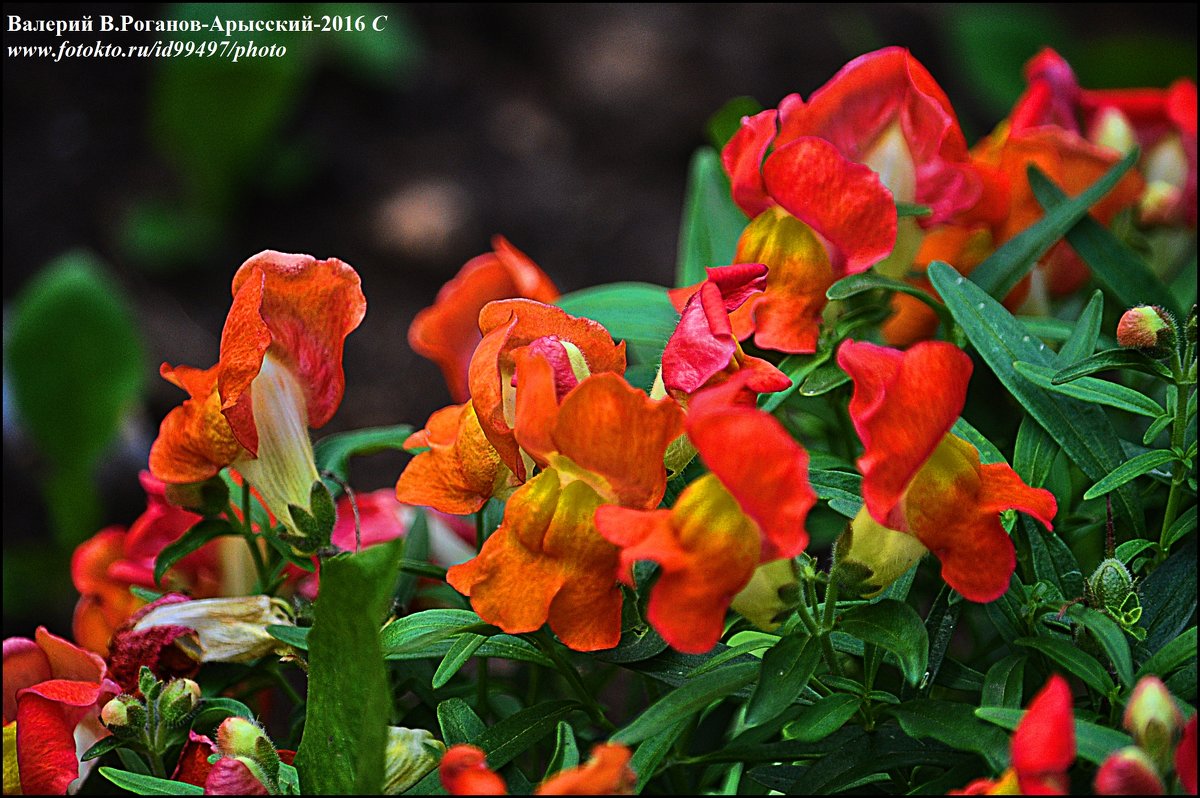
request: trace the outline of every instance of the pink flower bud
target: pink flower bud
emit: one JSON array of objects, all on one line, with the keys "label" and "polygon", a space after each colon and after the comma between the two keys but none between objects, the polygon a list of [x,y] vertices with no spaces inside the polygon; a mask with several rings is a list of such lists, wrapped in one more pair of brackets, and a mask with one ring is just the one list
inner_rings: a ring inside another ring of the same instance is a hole
[{"label": "pink flower bud", "polygon": [[1175,344],[1175,325],[1169,313],[1160,307],[1142,305],[1129,310],[1120,318],[1116,333],[1119,346],[1137,349],[1153,357],[1164,357]]},{"label": "pink flower bud", "polygon": [[1136,743],[1161,767],[1168,768],[1173,751],[1175,739],[1183,726],[1183,718],[1165,684],[1155,676],[1146,676],[1141,679],[1135,687],[1124,713],[1123,724],[1133,737]]},{"label": "pink flower bud", "polygon": [[1112,753],[1102,765],[1096,775],[1094,784],[1097,795],[1164,795],[1164,785],[1154,765],[1142,750],[1135,746],[1128,746]]}]

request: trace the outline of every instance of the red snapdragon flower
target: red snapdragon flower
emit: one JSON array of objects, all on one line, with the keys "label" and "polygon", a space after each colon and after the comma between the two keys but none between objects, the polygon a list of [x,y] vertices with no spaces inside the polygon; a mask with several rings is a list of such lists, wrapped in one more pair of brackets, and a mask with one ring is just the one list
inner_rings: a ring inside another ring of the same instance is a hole
[{"label": "red snapdragon flower", "polygon": [[[537,795],[631,795],[636,782],[636,775],[628,766],[632,754],[624,745],[609,743],[595,745],[588,763],[562,771],[546,779],[533,792]],[[507,786],[502,777],[487,767],[486,754],[475,746],[460,744],[449,749],[442,758],[438,771],[443,786],[450,795],[507,795]]]},{"label": "red snapdragon flower", "polygon": [[492,239],[493,251],[470,259],[438,293],[434,305],[418,312],[409,329],[408,340],[414,351],[438,364],[444,375],[453,400],[460,403],[469,399],[468,374],[471,357],[482,337],[478,324],[479,311],[491,301],[519,297],[549,303],[558,298],[559,292],[548,276],[529,258],[500,235]]},{"label": "red snapdragon flower", "polygon": [[79,756],[108,733],[99,722],[100,707],[122,690],[109,677],[105,663],[100,657],[48,632],[44,627],[38,627],[34,640],[14,637],[3,641],[4,735],[4,781],[6,795],[12,787],[25,794],[64,794],[75,780],[85,775],[93,763],[80,764]]},{"label": "red snapdragon flower", "polygon": [[1031,514],[1049,528],[1057,507],[1052,493],[1027,486],[1006,463],[981,464],[975,447],[949,433],[963,406],[973,364],[960,349],[946,342],[922,342],[905,352],[847,339],[838,351],[837,362],[855,384],[849,411],[865,450],[857,462],[863,474],[864,507],[852,524],[848,543],[839,546],[839,556],[865,565],[873,574],[869,585],[880,590],[900,575],[929,549],[941,560],[944,581],[971,601],[990,602],[1006,592],[1016,561],[1013,543],[1000,524],[999,511],[1014,508]]}]

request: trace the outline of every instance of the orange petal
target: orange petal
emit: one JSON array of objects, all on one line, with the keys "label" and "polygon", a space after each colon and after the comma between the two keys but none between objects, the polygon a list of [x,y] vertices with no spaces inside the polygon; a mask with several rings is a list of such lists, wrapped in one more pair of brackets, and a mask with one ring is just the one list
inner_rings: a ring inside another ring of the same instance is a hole
[{"label": "orange petal", "polygon": [[216,389],[220,365],[204,370],[183,366],[173,368],[165,362],[159,371],[164,378],[187,391],[190,397],[166,416],[160,427],[159,435],[152,446],[149,458],[150,469],[154,476],[167,483],[182,484],[198,482],[211,478],[235,460],[242,449],[221,409],[221,401]]},{"label": "orange petal", "polygon": [[526,477],[524,465],[521,461],[512,427],[515,422],[515,394],[512,384],[515,369],[513,351],[545,336],[555,336],[578,347],[591,374],[607,372],[625,373],[625,342],[615,343],[603,326],[591,320],[571,316],[557,307],[526,299],[510,299],[488,303],[480,313],[479,324],[483,337],[471,360],[469,371],[470,392],[482,429],[506,465],[522,480]]},{"label": "orange petal", "polygon": [[439,765],[439,774],[441,782],[448,794],[455,795],[507,795],[507,787],[502,777],[487,767],[485,752],[477,747],[465,744],[459,744],[451,747],[443,756]]},{"label": "orange petal", "polygon": [[579,652],[614,647],[620,636],[621,595],[615,579],[618,558],[617,549],[597,534],[592,518],[601,501],[592,488],[579,480],[560,486],[558,472],[549,468],[518,489],[507,502],[503,521],[474,560],[448,569],[447,580],[455,589],[470,597],[472,606],[482,619],[510,633],[533,632],[547,622],[564,643]]},{"label": "orange petal", "polygon": [[542,783],[535,791],[535,795],[632,795],[636,782],[636,775],[629,766],[631,752],[625,745],[610,743],[602,743],[593,747],[590,759],[586,764],[559,772]]},{"label": "orange petal", "polygon": [[1056,510],[1054,498],[1048,491],[1028,487],[1006,464],[981,465],[975,447],[952,435],[946,435],[933,454],[913,479],[903,500],[904,519],[910,532],[941,561],[943,580],[967,598],[981,603],[995,600],[1007,590],[1016,561],[1013,543],[1000,524],[999,513],[1005,509],[1020,509],[1033,515],[1048,525]]},{"label": "orange petal", "polygon": [[765,187],[761,171],[763,160],[776,135],[779,112],[773,108],[751,116],[743,117],[739,128],[722,149],[721,157],[724,168],[730,179],[733,200],[749,218],[755,217],[774,204]]},{"label": "orange petal", "polygon": [[400,476],[396,488],[396,496],[402,503],[430,506],[447,513],[461,515],[477,512],[494,494],[507,475],[498,455],[484,436],[471,403],[444,408],[434,413],[427,422],[426,428],[410,437],[406,445],[428,445],[430,450],[419,454],[410,461]]},{"label": "orange petal", "polygon": [[219,388],[223,406],[239,440],[254,454],[257,439],[248,402],[249,387],[261,369],[262,359],[268,350],[295,374],[305,395],[309,427],[321,428],[332,416],[341,400],[344,389],[342,358],[345,337],[361,323],[366,307],[358,275],[351,266],[337,259],[319,260],[307,255],[289,254],[268,250],[249,258],[235,274],[232,287],[234,300],[222,334]]},{"label": "orange petal", "polygon": [[831,144],[821,138],[806,137],[795,140],[775,150],[765,161],[763,172],[767,188],[778,204],[811,227],[833,246],[836,263],[836,272],[839,276],[861,272],[887,257],[895,245],[897,233],[897,215],[895,201],[876,173],[868,167],[848,160]]},{"label": "orange petal", "polygon": [[772,415],[751,406],[728,404],[724,398],[737,389],[737,380],[732,380],[719,388],[699,393],[692,399],[687,420],[687,432],[706,465],[734,497],[744,513],[756,522],[762,533],[762,561],[794,556],[804,550],[808,540],[805,524],[808,512],[817,501],[808,479],[808,455]]},{"label": "orange petal", "polygon": [[415,352],[439,364],[454,401],[463,402],[470,398],[468,372],[471,356],[482,337],[478,327],[479,312],[489,302],[506,298],[523,297],[543,302],[553,302],[560,294],[550,279],[531,259],[498,234],[492,240],[493,251],[470,259],[438,293],[434,305],[418,312],[409,329],[408,340]]},{"label": "orange petal", "polygon": [[596,512],[597,529],[607,539],[621,546],[620,563],[627,582],[633,562],[646,559],[659,563],[661,574],[652,589],[646,618],[671,646],[684,653],[702,653],[712,649],[723,631],[725,615],[733,599],[750,580],[761,558],[760,531],[716,477],[710,473],[690,483],[670,510],[640,511],[605,505]]},{"label": "orange petal", "polygon": [[853,380],[855,386],[848,410],[865,449],[857,464],[863,474],[863,497],[868,510],[878,522],[892,529],[908,530],[895,511],[906,488],[940,443],[961,412],[973,366],[968,356],[952,344],[941,342],[922,342],[903,352],[867,343],[847,340],[838,350],[837,363]]},{"label": "orange petal", "polygon": [[759,215],[745,228],[738,242],[735,260],[765,263],[769,268],[765,292],[744,305],[738,313],[753,313],[756,344],[761,347],[784,352],[815,352],[823,310],[827,302],[825,292],[836,278],[828,253],[810,227],[777,206]]}]

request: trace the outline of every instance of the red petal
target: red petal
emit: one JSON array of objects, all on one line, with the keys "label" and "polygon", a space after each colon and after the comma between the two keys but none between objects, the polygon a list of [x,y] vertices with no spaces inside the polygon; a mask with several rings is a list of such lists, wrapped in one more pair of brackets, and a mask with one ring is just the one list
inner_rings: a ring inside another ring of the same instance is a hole
[{"label": "red petal", "polygon": [[722,162],[731,182],[732,196],[736,203],[751,219],[774,204],[765,187],[761,170],[763,160],[776,134],[777,128],[778,111],[771,109],[742,119],[740,128],[726,144],[721,153]]},{"label": "red petal", "polygon": [[1180,741],[1175,753],[1175,760],[1176,774],[1186,792],[1193,795],[1197,795],[1197,715],[1193,714],[1185,727]]},{"label": "red petal", "polygon": [[445,790],[452,795],[507,795],[507,788],[503,779],[487,767],[486,756],[482,750],[471,745],[459,744],[451,747],[443,756],[439,765],[439,776]]},{"label": "red petal", "polygon": [[3,722],[5,726],[16,718],[17,706],[16,693],[21,690],[51,678],[50,663],[45,654],[35,641],[25,638],[14,637],[3,640]]},{"label": "red petal", "polygon": [[212,740],[207,737],[189,730],[188,739],[181,751],[174,771],[171,776],[172,780],[180,781],[197,786],[204,787],[212,766],[208,763],[208,758],[215,750]]},{"label": "red petal", "polygon": [[221,757],[210,769],[204,785],[206,795],[266,795],[270,794],[267,788],[251,771],[246,764],[233,757]]},{"label": "red petal", "polygon": [[1029,792],[1030,788],[1063,777],[1076,758],[1076,750],[1072,698],[1067,681],[1055,673],[1029,704],[1028,710],[1012,736],[1012,762],[1020,780],[1022,791]]},{"label": "red petal", "polygon": [[875,520],[892,529],[907,530],[905,524],[895,511],[906,488],[957,419],[965,401],[967,385],[973,368],[970,358],[952,344],[941,342],[922,342],[903,352],[867,343],[847,340],[840,348],[837,357],[838,364],[854,381],[854,389],[848,410],[865,449],[857,464],[864,475],[863,494],[866,506]]}]

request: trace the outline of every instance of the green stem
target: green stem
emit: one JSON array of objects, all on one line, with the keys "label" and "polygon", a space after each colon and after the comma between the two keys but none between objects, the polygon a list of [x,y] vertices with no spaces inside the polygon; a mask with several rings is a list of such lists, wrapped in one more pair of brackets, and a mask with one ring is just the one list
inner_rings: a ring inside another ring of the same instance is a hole
[{"label": "green stem", "polygon": [[[1187,423],[1188,393],[1183,365],[1176,350],[1172,359],[1172,369],[1175,397],[1174,407],[1175,413],[1171,434],[1171,448],[1177,452],[1183,452]],[[1167,544],[1166,535],[1173,525],[1178,513],[1183,496],[1182,488],[1186,482],[1188,467],[1183,458],[1174,460],[1172,478],[1160,533],[1159,546],[1160,556],[1166,556]],[[1192,348],[1189,343],[1189,356]]]},{"label": "green stem", "polygon": [[[797,605],[797,614],[802,624],[811,637],[816,637],[820,636],[820,632],[806,602],[801,600]],[[811,601],[814,607],[816,606],[814,589]],[[808,583],[806,587],[811,588],[811,583]]]},{"label": "green stem", "polygon": [[825,603],[823,615],[821,641],[823,653],[832,673],[839,676],[843,674],[836,657],[829,634],[833,630],[837,595],[837,584],[832,574],[825,590]]},{"label": "green stem", "polygon": [[582,678],[572,663],[559,651],[557,646],[543,629],[531,636],[536,645],[554,662],[556,669],[569,684],[579,700],[583,703],[593,720],[609,731],[615,731],[617,727],[605,717],[602,708],[583,682]]}]

